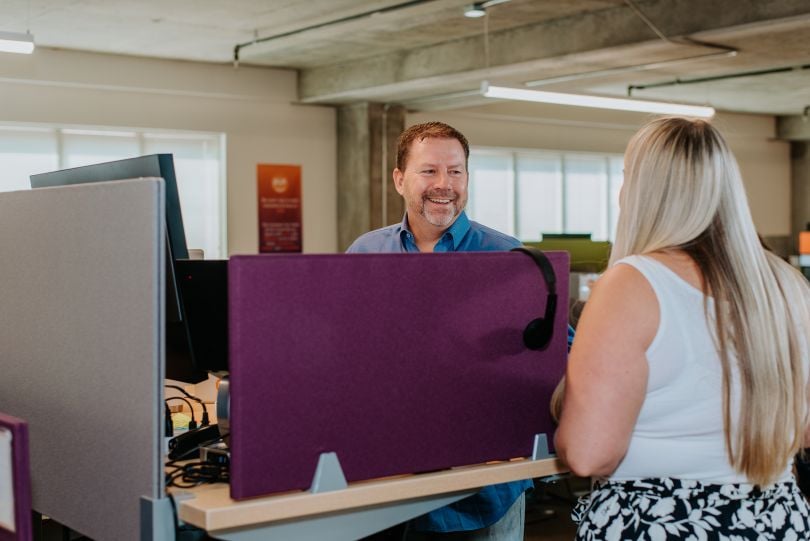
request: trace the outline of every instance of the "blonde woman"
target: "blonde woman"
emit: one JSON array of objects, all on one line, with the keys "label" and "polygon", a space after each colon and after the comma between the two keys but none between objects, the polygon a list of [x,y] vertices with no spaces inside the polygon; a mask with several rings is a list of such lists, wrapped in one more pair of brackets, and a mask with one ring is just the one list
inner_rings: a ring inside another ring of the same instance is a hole
[{"label": "blonde woman", "polygon": [[810,512],[791,475],[792,458],[808,441],[808,335],[810,331],[810,291],[804,277],[761,246],[754,228],[736,161],[719,132],[706,121],[667,117],[649,123],[634,136],[627,149],[617,237],[609,267],[593,291],[581,317],[569,361],[556,449],[575,474],[594,478],[594,491],[575,511],[579,540],[767,539],[782,540],[810,539]]}]

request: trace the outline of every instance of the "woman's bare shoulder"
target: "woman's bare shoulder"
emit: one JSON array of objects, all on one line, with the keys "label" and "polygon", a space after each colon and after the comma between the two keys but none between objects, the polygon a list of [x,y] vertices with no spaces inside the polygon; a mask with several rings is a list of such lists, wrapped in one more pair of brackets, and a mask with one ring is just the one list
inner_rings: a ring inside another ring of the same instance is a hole
[{"label": "woman's bare shoulder", "polygon": [[587,327],[595,327],[600,329],[602,334],[635,338],[643,350],[651,343],[657,331],[659,320],[659,306],[657,297],[651,285],[639,269],[629,264],[617,264],[608,269],[598,280],[587,302],[583,315]]}]

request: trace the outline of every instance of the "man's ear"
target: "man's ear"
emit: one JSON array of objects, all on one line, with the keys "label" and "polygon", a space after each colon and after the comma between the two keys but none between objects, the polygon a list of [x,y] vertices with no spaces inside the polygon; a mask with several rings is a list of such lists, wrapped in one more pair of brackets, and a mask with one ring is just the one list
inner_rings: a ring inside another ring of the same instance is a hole
[{"label": "man's ear", "polygon": [[399,168],[395,168],[393,172],[393,178],[395,187],[397,191],[402,196],[404,192],[404,174]]}]

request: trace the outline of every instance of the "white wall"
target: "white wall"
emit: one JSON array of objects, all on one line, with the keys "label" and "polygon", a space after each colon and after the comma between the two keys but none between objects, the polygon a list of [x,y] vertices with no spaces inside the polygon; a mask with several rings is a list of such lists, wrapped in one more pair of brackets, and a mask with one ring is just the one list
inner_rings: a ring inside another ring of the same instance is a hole
[{"label": "white wall", "polygon": [[[294,71],[208,64],[42,49],[31,55],[4,55],[0,68],[0,121],[9,121],[225,132],[227,140],[228,253],[256,253],[258,246],[256,163],[290,163],[303,165],[303,236],[305,252],[333,252],[337,250],[336,133],[334,108],[295,105],[297,79]],[[438,119],[449,123],[464,132],[473,145],[622,153],[629,139],[647,117],[641,114],[557,107],[534,104],[500,103],[476,108],[409,114],[406,124]],[[720,114],[716,121],[727,137],[740,163],[758,231],[766,236],[790,234],[790,163],[788,142],[774,140],[775,120],[768,116]]]},{"label": "white wall", "polygon": [[5,121],[224,132],[226,136],[228,249],[229,253],[257,253],[258,246],[256,164],[261,163],[301,164],[302,168],[303,208],[303,243],[305,252],[333,252],[337,250],[336,137],[335,113],[332,108],[294,105],[297,95],[295,71],[231,66],[41,49],[32,55],[4,55],[0,67],[0,121]]},{"label": "white wall", "polygon": [[[480,107],[409,114],[406,119],[407,125],[434,120],[446,122],[464,133],[471,145],[497,147],[623,153],[629,139],[649,117],[645,114],[602,111],[590,109],[504,102]],[[775,140],[776,124],[774,117],[757,115],[719,114],[714,121],[726,137],[739,162],[756,226],[760,233],[767,236],[790,235],[790,148],[788,142]]]}]

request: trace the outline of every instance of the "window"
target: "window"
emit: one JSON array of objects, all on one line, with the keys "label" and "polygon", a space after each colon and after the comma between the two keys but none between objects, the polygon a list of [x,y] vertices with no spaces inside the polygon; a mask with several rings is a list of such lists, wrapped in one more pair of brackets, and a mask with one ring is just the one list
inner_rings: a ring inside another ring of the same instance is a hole
[{"label": "window", "polygon": [[30,189],[29,174],[51,171],[59,169],[58,145],[52,130],[33,128],[9,128],[0,126],[0,170],[4,171],[0,179],[0,191],[8,191]]},{"label": "window", "polygon": [[224,157],[224,138],[222,134],[166,131],[144,131],[120,129],[87,129],[0,124],[0,168],[4,173],[0,181],[0,191],[30,189],[29,176],[33,174],[156,153],[173,153],[188,248],[202,248],[207,259],[226,258],[226,215]]},{"label": "window", "polygon": [[471,219],[514,236],[523,241],[539,241],[544,233],[590,233],[593,240],[614,240],[618,208],[618,195],[623,179],[623,156],[582,153],[563,153],[547,151],[517,151],[475,148],[471,150],[468,213]]}]

